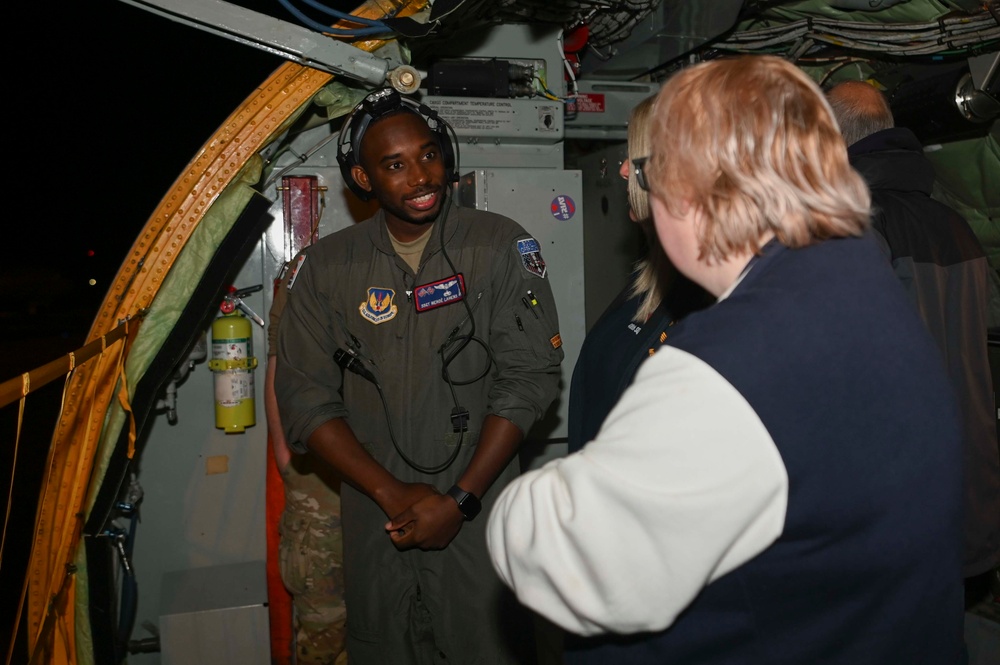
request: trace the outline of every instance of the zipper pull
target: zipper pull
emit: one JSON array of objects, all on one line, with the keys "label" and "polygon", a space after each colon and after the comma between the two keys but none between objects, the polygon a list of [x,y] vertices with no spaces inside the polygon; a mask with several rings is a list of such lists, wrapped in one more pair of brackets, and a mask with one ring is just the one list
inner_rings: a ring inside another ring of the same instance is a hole
[{"label": "zipper pull", "polygon": [[518,329],[523,332],[524,330],[522,322],[520,318],[517,314],[514,314],[514,316]]}]

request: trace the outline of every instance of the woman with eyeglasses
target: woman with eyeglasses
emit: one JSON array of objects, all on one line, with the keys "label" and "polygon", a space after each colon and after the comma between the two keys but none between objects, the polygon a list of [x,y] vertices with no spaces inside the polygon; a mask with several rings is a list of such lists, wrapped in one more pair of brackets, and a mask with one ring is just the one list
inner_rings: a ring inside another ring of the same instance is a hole
[{"label": "woman with eyeglasses", "polygon": [[882,664],[937,665],[960,663],[963,615],[961,574],[960,429],[954,398],[939,352],[869,233],[869,192],[848,161],[845,146],[823,93],[804,71],[776,56],[750,56],[712,60],[683,69],[665,83],[652,110],[649,159],[636,164],[648,188],[656,233],[673,266],[717,298],[713,305],[685,317],[640,369],[593,439],[579,451],[522,475],[504,490],[490,515],[487,536],[494,567],[523,603],[573,634],[602,637],[604,641],[567,653],[565,663],[836,665]]},{"label": "woman with eyeglasses", "polygon": [[645,99],[633,108],[629,118],[627,144],[628,156],[619,169],[620,176],[627,181],[628,215],[631,221],[640,225],[646,237],[647,250],[645,256],[638,261],[627,285],[608,307],[587,334],[574,368],[570,392],[567,429],[569,453],[577,451],[595,435],[609,412],[630,382],[640,363],[661,344],[661,337],[672,323],[685,314],[710,303],[707,293],[678,273],[671,265],[656,238],[650,213],[648,193],[638,185],[631,159],[636,156],[648,154],[651,144],[648,133],[650,115],[656,95]]}]

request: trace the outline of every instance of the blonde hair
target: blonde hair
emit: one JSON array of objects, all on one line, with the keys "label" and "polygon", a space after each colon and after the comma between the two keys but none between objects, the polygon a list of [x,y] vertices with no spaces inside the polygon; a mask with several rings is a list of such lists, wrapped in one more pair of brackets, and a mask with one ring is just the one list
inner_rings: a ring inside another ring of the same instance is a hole
[{"label": "blonde hair", "polygon": [[[629,288],[629,298],[642,297],[632,320],[637,323],[644,323],[659,306],[666,291],[675,276],[675,271],[657,240],[652,224],[648,192],[638,185],[633,166],[629,171],[627,186],[628,202],[637,222],[645,233],[648,247],[647,254],[635,264],[636,275]],[[648,156],[652,149],[649,128],[650,120],[656,96],[652,94],[635,106],[631,112],[628,125],[627,146],[629,161]]]},{"label": "blonde hair", "polygon": [[657,97],[651,127],[653,153],[647,165],[647,179],[654,195],[662,200],[672,215],[683,216],[689,204],[703,212],[699,233],[701,258],[723,260],[735,252],[759,252],[762,241],[771,231],[786,247],[801,247],[829,238],[863,234],[869,223],[870,194],[865,183],[848,163],[846,147],[825,97],[815,82],[796,66],[776,56],[743,56],[710,61],[682,70],[668,81]]},{"label": "blonde hair", "polygon": [[[628,158],[631,162],[638,158],[648,157],[652,149],[652,142],[649,136],[649,121],[656,97],[652,95],[643,100],[632,109],[628,122],[627,145]],[[648,220],[651,216],[648,193],[639,186],[635,175],[634,167],[629,170],[627,185],[628,203],[638,222]]]}]

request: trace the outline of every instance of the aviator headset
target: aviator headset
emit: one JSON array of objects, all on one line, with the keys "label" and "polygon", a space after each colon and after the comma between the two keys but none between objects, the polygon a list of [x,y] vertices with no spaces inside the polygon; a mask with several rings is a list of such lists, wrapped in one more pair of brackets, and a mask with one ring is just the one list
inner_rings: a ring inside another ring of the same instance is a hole
[{"label": "aviator headset", "polygon": [[438,140],[447,175],[447,184],[459,181],[457,169],[457,137],[452,127],[440,117],[438,113],[426,105],[402,96],[394,88],[382,88],[368,94],[353,110],[344,122],[340,131],[337,144],[337,158],[344,181],[350,190],[362,200],[366,201],[372,199],[374,194],[361,188],[356,182],[352,174],[352,168],[358,164],[358,156],[364,135],[373,121],[390,114],[402,111],[414,113],[423,117]]}]

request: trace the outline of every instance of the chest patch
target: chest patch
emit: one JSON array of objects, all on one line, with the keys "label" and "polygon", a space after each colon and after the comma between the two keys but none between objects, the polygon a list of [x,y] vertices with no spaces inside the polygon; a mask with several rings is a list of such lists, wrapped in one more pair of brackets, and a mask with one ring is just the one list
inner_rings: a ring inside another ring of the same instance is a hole
[{"label": "chest patch", "polygon": [[395,293],[393,289],[378,287],[369,287],[366,300],[362,302],[359,308],[360,314],[370,322],[377,325],[393,319],[397,313],[397,306],[394,302]]},{"label": "chest patch", "polygon": [[463,275],[459,273],[437,281],[417,286],[414,290],[416,311],[423,312],[463,300],[465,296],[465,287]]},{"label": "chest patch", "polygon": [[539,243],[533,238],[527,238],[516,241],[517,249],[521,259],[523,267],[530,273],[538,276],[544,278],[546,274],[546,265],[541,255]]}]

